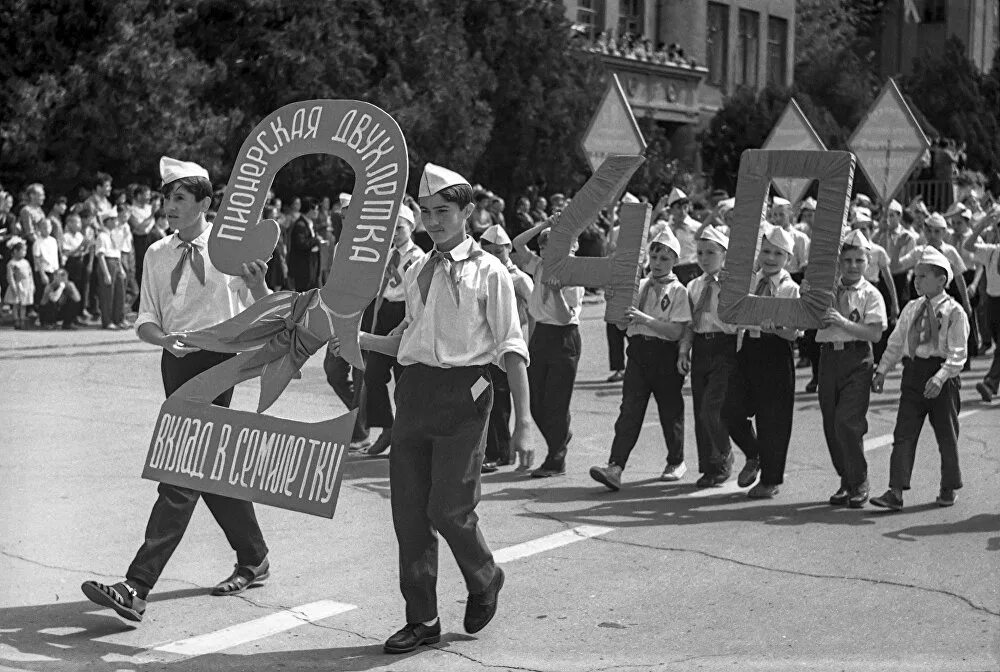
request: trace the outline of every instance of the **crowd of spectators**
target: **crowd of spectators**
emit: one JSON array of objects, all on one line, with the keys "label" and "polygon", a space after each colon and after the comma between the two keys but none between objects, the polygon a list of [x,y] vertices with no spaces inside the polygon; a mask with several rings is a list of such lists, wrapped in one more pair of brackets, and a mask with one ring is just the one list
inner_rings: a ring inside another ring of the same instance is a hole
[{"label": "crowd of spectators", "polygon": [[613,31],[601,31],[584,48],[588,51],[642,61],[675,66],[693,68],[697,66],[695,59],[686,56],[683,48],[675,42],[669,45],[663,42],[656,43],[655,48],[652,39],[629,32],[626,32],[616,38]]}]

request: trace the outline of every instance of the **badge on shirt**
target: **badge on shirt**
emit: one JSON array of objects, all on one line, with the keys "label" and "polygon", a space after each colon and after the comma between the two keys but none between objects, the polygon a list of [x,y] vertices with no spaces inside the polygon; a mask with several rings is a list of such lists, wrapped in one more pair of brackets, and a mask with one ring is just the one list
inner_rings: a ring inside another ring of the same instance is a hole
[{"label": "badge on shirt", "polygon": [[859,323],[861,320],[861,316],[858,310],[854,308],[851,312],[848,318],[851,322],[855,323]]},{"label": "badge on shirt", "polygon": [[670,305],[670,299],[668,294],[664,292],[664,294],[660,301],[660,307],[662,312],[666,312]]}]

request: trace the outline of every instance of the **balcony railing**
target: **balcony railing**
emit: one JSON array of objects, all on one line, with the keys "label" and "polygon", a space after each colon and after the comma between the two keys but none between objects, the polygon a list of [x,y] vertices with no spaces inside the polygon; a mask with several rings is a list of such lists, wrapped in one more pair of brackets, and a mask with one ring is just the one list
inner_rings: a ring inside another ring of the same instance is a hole
[{"label": "balcony railing", "polygon": [[951,180],[912,180],[904,184],[902,194],[902,201],[906,206],[919,194],[929,210],[943,212],[955,201],[955,189]]}]

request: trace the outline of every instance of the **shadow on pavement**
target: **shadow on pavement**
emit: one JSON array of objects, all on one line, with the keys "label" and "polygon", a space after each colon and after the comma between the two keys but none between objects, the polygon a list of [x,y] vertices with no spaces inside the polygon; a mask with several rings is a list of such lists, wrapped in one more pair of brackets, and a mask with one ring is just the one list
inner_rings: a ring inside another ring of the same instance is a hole
[{"label": "shadow on pavement", "polygon": [[[884,537],[905,541],[917,541],[919,537],[973,533],[979,533],[1000,532],[1000,514],[977,514],[963,521],[909,527],[893,532],[884,533]],[[993,537],[987,540],[986,550],[996,551],[1000,549],[1000,537]]]}]

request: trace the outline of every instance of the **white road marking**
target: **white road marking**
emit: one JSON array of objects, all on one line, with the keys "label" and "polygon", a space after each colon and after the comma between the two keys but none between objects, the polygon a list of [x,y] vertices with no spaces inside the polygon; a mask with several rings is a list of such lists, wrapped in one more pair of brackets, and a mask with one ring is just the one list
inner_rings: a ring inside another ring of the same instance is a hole
[{"label": "white road marking", "polygon": [[[893,434],[885,434],[864,440],[864,451],[867,452],[892,444],[893,440]],[[982,409],[977,408],[961,412],[958,416],[959,420],[966,418],[977,413]]]},{"label": "white road marking", "polygon": [[135,664],[175,662],[180,659],[206,655],[234,647],[355,609],[357,606],[328,600],[322,600],[272,614],[213,632],[159,645],[127,659]]},{"label": "white road marking", "polygon": [[589,538],[598,536],[611,532],[613,528],[587,525],[583,525],[574,528],[535,539],[495,551],[493,555],[495,562],[500,563],[508,562],[560,547]]}]

